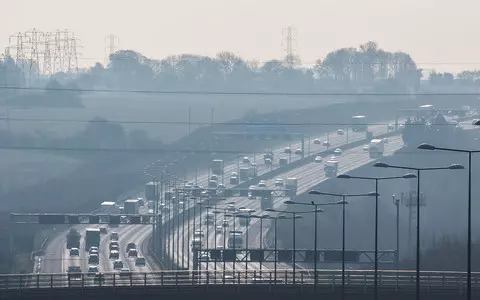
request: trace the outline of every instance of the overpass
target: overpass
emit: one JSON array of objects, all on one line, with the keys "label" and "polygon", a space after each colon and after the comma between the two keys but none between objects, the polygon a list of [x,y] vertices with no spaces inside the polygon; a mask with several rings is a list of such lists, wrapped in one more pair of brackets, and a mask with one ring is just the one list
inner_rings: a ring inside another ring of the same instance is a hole
[{"label": "overpass", "polygon": [[[143,299],[172,299],[187,299],[203,297],[210,299],[246,299],[293,299],[317,299],[321,297],[325,299],[341,299],[343,294],[345,299],[363,300],[373,298],[374,271],[348,270],[345,275],[345,285],[342,286],[341,270],[327,270],[317,271],[317,283],[313,281],[313,270],[305,270],[297,273],[293,284],[293,273],[289,270],[279,270],[276,277],[271,271],[245,270],[243,271],[169,271],[146,273],[133,273],[126,275],[115,273],[104,273],[102,278],[79,273],[76,277],[60,274],[0,275],[0,296],[10,299],[63,299],[67,297],[71,299],[129,299],[133,297]],[[466,286],[466,274],[462,272],[421,272],[421,293],[422,299],[450,300],[463,299]],[[415,271],[381,270],[379,274],[379,297],[386,300],[406,300],[415,298]],[[474,273],[472,279],[473,296],[477,298],[480,294],[480,273]]]}]

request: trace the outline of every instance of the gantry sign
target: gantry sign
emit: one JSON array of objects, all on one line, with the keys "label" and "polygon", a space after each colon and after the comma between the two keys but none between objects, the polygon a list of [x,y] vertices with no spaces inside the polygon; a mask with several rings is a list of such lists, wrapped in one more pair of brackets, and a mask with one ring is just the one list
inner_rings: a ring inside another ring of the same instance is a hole
[{"label": "gantry sign", "polygon": [[16,224],[32,224],[55,225],[63,225],[94,224],[117,225],[136,225],[155,224],[155,215],[149,214],[136,214],[134,215],[128,214],[57,214],[47,213],[43,214],[35,213],[27,214],[29,213],[11,213],[11,223]]},{"label": "gantry sign", "polygon": [[[294,254],[296,263],[314,263],[315,259],[315,250],[299,249],[294,250],[290,249],[260,249],[250,248],[248,249],[225,249],[221,250],[215,249],[206,249],[194,250],[194,267],[202,263],[211,262],[227,262],[244,263],[248,262],[263,263],[274,263],[276,258],[276,263],[292,263]],[[372,250],[353,250],[347,249],[345,252],[345,262],[355,264],[370,265],[374,265],[374,256],[375,252]],[[332,249],[317,249],[317,256],[318,263],[338,263],[342,262],[342,250]],[[388,267],[392,267],[396,265],[397,250],[379,250],[378,260],[379,264]],[[210,255],[201,255],[206,253]]]}]

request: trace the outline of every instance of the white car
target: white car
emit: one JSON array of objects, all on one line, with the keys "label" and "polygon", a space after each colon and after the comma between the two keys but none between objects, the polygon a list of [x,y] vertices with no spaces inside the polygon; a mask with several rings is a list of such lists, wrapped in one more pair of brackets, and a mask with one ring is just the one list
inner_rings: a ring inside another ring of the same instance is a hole
[{"label": "white car", "polygon": [[320,156],[316,156],[314,160],[315,163],[322,163],[323,162],[323,158]]},{"label": "white car", "polygon": [[318,145],[322,143],[321,142],[319,139],[314,139],[313,143]]},{"label": "white car", "polygon": [[258,183],[258,187],[266,187],[266,182],[263,180]]},{"label": "white car", "polygon": [[280,185],[280,187],[284,185],[284,183],[283,179],[279,178],[275,180],[275,186],[279,187]]},{"label": "white car", "polygon": [[342,155],[342,153],[343,153],[341,149],[338,148],[334,150],[334,154],[337,155]]},{"label": "white car", "polygon": [[238,175],[238,173],[236,172],[232,172],[231,176],[233,177],[233,176],[237,177]]},{"label": "white car", "polygon": [[129,268],[122,268],[119,273],[121,277],[124,276],[130,276],[131,274],[131,272]]},{"label": "white car", "polygon": [[382,139],[385,144],[388,144],[389,142],[388,138],[384,138]]},{"label": "white car", "polygon": [[231,212],[235,212],[236,210],[235,206],[232,204],[231,204],[227,206],[227,211]]},{"label": "white car", "polygon": [[362,149],[364,151],[369,151],[369,145],[364,145]]},{"label": "white car", "polygon": [[330,147],[330,142],[329,141],[325,141],[321,144],[326,147]]},{"label": "white car", "polygon": [[344,131],[342,129],[338,129],[337,131],[337,135],[344,135]]},{"label": "white car", "polygon": [[250,161],[248,157],[243,157],[243,161],[242,159],[243,163],[250,163]]}]

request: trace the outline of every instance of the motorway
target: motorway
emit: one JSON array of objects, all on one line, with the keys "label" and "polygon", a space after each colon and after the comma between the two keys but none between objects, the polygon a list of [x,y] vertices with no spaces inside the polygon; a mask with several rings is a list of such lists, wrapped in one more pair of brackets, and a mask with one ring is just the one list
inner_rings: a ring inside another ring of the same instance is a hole
[{"label": "motorway", "polygon": [[[152,226],[144,225],[137,225],[133,226],[121,226],[115,229],[109,228],[109,232],[114,231],[119,232],[120,258],[129,269],[133,271],[143,272],[150,271],[157,268],[153,262],[149,261],[146,251],[146,242],[152,231]],[[80,265],[84,272],[88,267],[87,259],[88,255],[81,247],[80,252],[80,257],[71,258],[65,244],[65,240],[66,232],[62,232],[54,237],[48,244],[43,258],[40,263],[40,273],[58,273],[65,272],[69,265]],[[365,138],[365,133],[347,132],[349,134],[339,135],[335,132],[331,132],[327,134],[317,137],[312,137],[311,143],[305,143],[305,149],[306,155],[313,153],[319,152],[325,149],[322,145],[312,142],[316,138],[322,142],[328,139],[332,147],[337,147],[343,144],[347,141],[351,142]],[[264,174],[273,169],[279,168],[278,161],[279,157],[288,157],[289,155],[284,153],[285,147],[289,146],[292,150],[292,152],[301,147],[301,142],[296,142],[279,147],[273,150],[275,157],[275,162],[272,166],[264,165],[263,160],[257,160],[258,170],[258,175]],[[99,271],[106,272],[113,270],[112,261],[108,259],[108,235],[102,235],[100,253],[100,264],[98,265]],[[145,267],[141,266],[135,266],[133,258],[127,258],[124,246],[130,242],[134,242],[137,246],[140,255],[147,258],[147,264]],[[225,163],[224,173],[227,179],[231,173],[238,170],[239,165],[238,161],[231,161]],[[209,172],[206,170],[199,173],[197,179],[197,184],[206,186],[208,181]],[[376,135],[387,132],[387,125],[376,125],[369,128]],[[240,206],[247,205],[246,200],[239,198],[230,201],[236,201]],[[77,226],[75,227],[84,237],[86,226]],[[301,158],[301,156],[292,154],[291,159],[292,162]],[[186,244],[185,248],[181,242],[179,252],[189,249]],[[172,242],[170,245],[173,253],[177,251]],[[223,244],[223,239],[219,235],[217,242]],[[170,219],[175,215],[173,209],[170,213]],[[258,239],[252,237],[251,241],[252,245]],[[87,227],[94,228],[99,228],[99,225],[93,225]],[[193,221],[185,226],[186,229],[189,224],[193,229]],[[146,207],[142,209],[142,213],[146,213]],[[228,180],[225,181],[225,185],[229,187]],[[211,240],[212,245],[215,244],[215,240]],[[252,207],[258,211],[259,207]],[[244,157],[240,153],[239,157]],[[217,221],[221,222],[220,217]],[[255,205],[259,205],[256,201]]]},{"label": "motorway", "polygon": [[[296,169],[280,174],[277,178],[297,177],[298,181],[298,194],[305,193],[309,189],[327,179],[323,173],[323,163],[316,163],[312,162]],[[362,146],[344,151],[342,155],[337,157],[339,164],[339,174],[346,172],[373,161],[369,156],[368,152],[363,151],[363,144]],[[226,237],[222,234],[215,234],[215,225],[206,226],[203,221],[207,212],[205,212],[195,218],[195,229],[202,229],[206,238],[205,248],[216,248],[217,245],[225,247],[224,242]],[[237,218],[235,230],[244,232],[245,238],[248,234],[248,247],[260,247],[260,230],[266,231],[265,229],[270,226],[272,221],[267,219],[263,220],[262,229],[259,227],[260,219],[252,219],[249,227],[247,228],[240,226]],[[249,263],[241,262],[224,264],[220,263],[211,262],[202,264],[202,269],[216,270],[231,270],[260,269],[259,263]],[[188,245],[188,236],[185,243],[181,238],[180,243],[180,253],[187,252],[177,258],[177,252],[173,250],[173,242],[176,242],[175,237],[171,236],[172,241],[171,246],[174,261],[179,261],[181,266],[192,269],[193,265],[193,260],[188,261],[187,257],[191,254]],[[259,200],[250,200],[245,197],[234,197],[227,200],[228,203],[235,203],[236,208],[243,207],[255,210],[255,215],[261,215],[262,211]],[[404,145],[401,137],[396,136],[389,139],[389,143],[385,144],[385,155],[390,155]],[[278,198],[274,200],[274,208],[279,209],[287,198]],[[187,224],[181,225],[185,228],[190,227],[191,236],[190,241],[193,237],[193,232],[194,222],[192,218]],[[223,214],[219,214],[216,220],[216,224],[221,224],[224,218]],[[266,182],[268,188],[274,189],[274,179]],[[233,230],[233,217],[229,217],[229,227]],[[263,269],[271,268],[271,263],[267,263],[262,266]],[[279,264],[277,268],[289,268],[284,264]],[[216,209],[225,208],[227,205],[219,205]],[[238,255],[239,259],[242,255]]]}]

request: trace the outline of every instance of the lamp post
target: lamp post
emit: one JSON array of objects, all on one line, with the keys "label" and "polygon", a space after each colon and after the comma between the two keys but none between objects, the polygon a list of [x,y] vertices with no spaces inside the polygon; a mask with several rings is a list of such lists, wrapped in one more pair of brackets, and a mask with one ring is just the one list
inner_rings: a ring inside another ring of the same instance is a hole
[{"label": "lamp post", "polygon": [[342,287],[341,296],[343,300],[345,296],[345,246],[346,216],[345,218],[346,212],[346,204],[348,204],[345,198],[362,197],[377,196],[376,192],[365,193],[361,194],[349,194],[327,193],[313,190],[308,192],[309,194],[316,195],[333,196],[342,198],[341,205],[342,203]]},{"label": "lamp post", "polygon": [[375,194],[376,192],[375,201],[375,214],[374,237],[374,250],[375,254],[374,265],[374,299],[377,300],[378,298],[378,222],[379,217],[378,212],[379,195],[378,186],[379,181],[387,180],[400,179],[407,179],[416,178],[416,175],[412,173],[409,173],[402,176],[380,177],[375,177],[355,176],[344,174],[337,176],[337,178],[344,179],[351,179],[370,180],[375,181]]},{"label": "lamp post", "polygon": [[392,196],[393,200],[393,204],[395,205],[396,209],[396,249],[397,253],[396,258],[396,267],[398,271],[399,269],[399,256],[400,258],[399,247],[400,244],[399,239],[399,211],[400,199],[396,198],[395,199],[395,195]]},{"label": "lamp post", "polygon": [[[295,283],[296,273],[296,220],[301,218],[303,217],[297,214],[313,213],[317,213],[317,211],[308,211],[296,212],[284,210],[277,210],[268,208],[264,211],[270,212],[274,212],[286,214],[290,214],[292,215],[291,220],[292,218],[293,242],[293,255],[292,259],[293,277],[293,283]],[[323,210],[319,210],[318,212],[323,212]]]},{"label": "lamp post", "polygon": [[383,162],[377,162],[372,166],[376,167],[398,169],[416,171],[417,185],[417,195],[416,204],[417,214],[416,243],[416,299],[420,300],[420,177],[421,171],[447,170],[452,170],[465,169],[462,165],[457,164],[453,164],[448,166],[442,167],[429,167],[421,168],[401,166],[391,165],[387,164]]},{"label": "lamp post", "polygon": [[315,213],[314,222],[314,287],[316,290],[317,286],[317,276],[318,276],[317,272],[318,250],[317,251],[318,244],[317,239],[318,241],[318,233],[317,235],[318,227],[318,213],[322,212],[322,210],[318,208],[321,206],[340,205],[344,204],[343,201],[334,202],[322,203],[317,203],[313,202],[313,201],[309,203],[297,202],[288,200],[283,203],[290,205],[302,205],[313,206],[314,208],[313,212]]},{"label": "lamp post", "polygon": [[[437,147],[429,144],[423,143],[416,148],[426,150],[438,150],[452,152],[468,153],[468,194],[467,221],[468,225],[467,232],[467,300],[471,300],[471,262],[472,240],[472,177],[472,153],[480,153],[480,150],[469,150],[463,149],[449,148]],[[480,121],[479,120],[472,122],[472,125],[480,125]]]},{"label": "lamp post", "polygon": [[[214,233],[215,238],[214,245],[215,249],[217,249],[217,235],[216,237],[217,229],[217,215],[221,213],[221,211],[218,211],[216,208],[216,204],[215,204],[213,213],[215,217],[214,218],[214,225],[215,235]],[[217,270],[217,260],[214,261],[214,265],[215,273]]]}]

